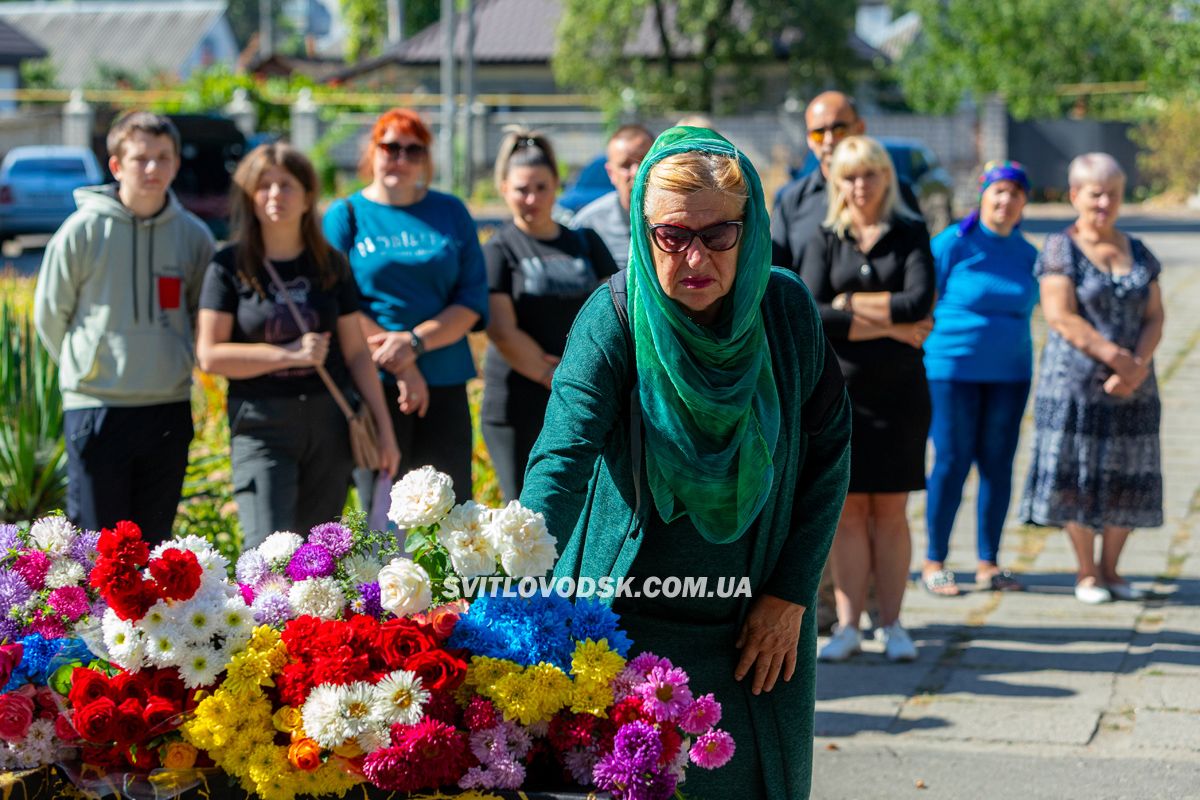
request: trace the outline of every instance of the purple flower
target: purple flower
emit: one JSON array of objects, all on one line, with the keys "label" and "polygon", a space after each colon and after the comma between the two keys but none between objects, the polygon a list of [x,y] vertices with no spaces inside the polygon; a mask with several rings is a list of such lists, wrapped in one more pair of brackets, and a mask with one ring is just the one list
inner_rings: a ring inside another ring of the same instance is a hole
[{"label": "purple flower", "polygon": [[28,601],[32,594],[29,584],[21,574],[8,570],[0,570],[0,612],[6,615],[12,609],[22,606]]},{"label": "purple flower", "polygon": [[270,572],[270,566],[264,557],[256,550],[251,550],[241,554],[236,565],[236,578],[239,583],[255,588]]},{"label": "purple flower", "polygon": [[614,739],[613,750],[598,761],[592,771],[597,787],[612,792],[614,797],[624,800],[666,800],[675,792],[676,778],[657,767],[662,754],[662,743],[654,726],[642,721],[635,721],[620,727]]},{"label": "purple flower", "polygon": [[90,606],[86,591],[80,586],[67,586],[55,589],[49,595],[47,602],[51,608],[72,622],[76,621],[85,615],[89,610]]},{"label": "purple flower", "polygon": [[352,602],[352,608],[356,613],[365,614],[377,618],[381,616],[383,612],[381,601],[381,589],[377,582],[360,584],[356,587],[360,597]]},{"label": "purple flower", "polygon": [[286,573],[291,580],[298,582],[311,578],[326,577],[333,574],[336,568],[335,561],[329,550],[319,544],[304,544],[294,552],[286,568]]},{"label": "purple flower", "polygon": [[679,718],[694,701],[688,683],[688,676],[681,668],[658,666],[650,670],[645,682],[636,687],[636,694],[643,699],[645,709],[655,720],[673,722]]},{"label": "purple flower", "polygon": [[18,526],[11,524],[0,524],[0,557],[7,556],[8,552],[19,548],[19,541],[18,536],[19,530]]},{"label": "purple flower", "polygon": [[349,552],[353,544],[353,537],[351,531],[341,524],[334,522],[328,522],[311,528],[308,539],[308,543],[322,546],[335,558],[339,558]]},{"label": "purple flower", "polygon": [[69,552],[69,556],[90,571],[94,566],[97,555],[97,546],[100,535],[97,531],[84,531],[78,535],[71,545]]},{"label": "purple flower", "polygon": [[662,755],[662,743],[657,731],[651,724],[643,721],[634,721],[621,727],[614,736],[613,750],[610,756],[618,760],[621,767],[631,773],[645,772],[656,766]]},{"label": "purple flower", "polygon": [[20,624],[15,620],[8,618],[0,618],[0,644],[10,643],[18,641],[22,638],[24,632]]},{"label": "purple flower", "polygon": [[286,595],[275,593],[265,593],[257,596],[251,606],[251,610],[256,622],[276,627],[282,627],[292,616],[292,610]]}]

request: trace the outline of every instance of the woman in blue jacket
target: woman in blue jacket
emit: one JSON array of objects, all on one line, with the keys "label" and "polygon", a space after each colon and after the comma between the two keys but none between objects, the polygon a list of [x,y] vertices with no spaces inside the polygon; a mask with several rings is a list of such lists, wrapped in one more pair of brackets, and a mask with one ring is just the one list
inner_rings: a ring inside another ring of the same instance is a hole
[{"label": "woman in blue jacket", "polygon": [[1031,313],[1039,295],[1034,270],[1037,251],[1017,229],[1029,190],[1029,181],[1020,163],[989,162],[980,178],[980,207],[959,224],[943,231],[932,242],[938,293],[933,330],[925,344],[925,365],[932,403],[931,435],[936,456],[927,484],[927,553],[922,575],[923,585],[935,595],[952,596],[961,593],[952,572],[945,568],[951,532],[967,475],[973,463],[978,471],[976,585],[993,590],[1018,590],[1022,588],[1010,572],[997,566],[998,549],[1011,495],[1012,467],[1032,373]]}]

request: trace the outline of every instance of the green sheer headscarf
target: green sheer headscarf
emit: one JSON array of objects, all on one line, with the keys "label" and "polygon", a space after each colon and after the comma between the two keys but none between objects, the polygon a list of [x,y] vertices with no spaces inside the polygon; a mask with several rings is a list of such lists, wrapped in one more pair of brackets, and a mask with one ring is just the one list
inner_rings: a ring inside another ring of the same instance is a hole
[{"label": "green sheer headscarf", "polygon": [[[719,544],[737,540],[745,533],[766,502],[773,480],[773,455],[780,425],[780,409],[760,305],[769,280],[771,253],[769,221],[759,177],[749,160],[720,135],[708,129],[680,126],[661,133],[640,166],[631,196],[631,253],[628,275],[628,304],[645,432],[647,480],[656,507],[663,520],[673,521],[687,514],[705,540]],[[737,159],[749,190],[744,212],[744,224],[733,289],[724,297],[717,322],[712,327],[695,324],[664,292],[657,278],[645,214],[648,175],[657,163],[672,155],[698,150]]]}]

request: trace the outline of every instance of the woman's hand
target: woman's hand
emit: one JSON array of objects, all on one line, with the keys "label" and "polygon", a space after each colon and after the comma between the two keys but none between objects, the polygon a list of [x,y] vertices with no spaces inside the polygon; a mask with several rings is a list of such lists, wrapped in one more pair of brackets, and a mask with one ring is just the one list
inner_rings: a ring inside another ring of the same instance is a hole
[{"label": "woman's hand", "polygon": [[410,335],[406,332],[389,331],[374,334],[368,337],[367,341],[372,353],[372,359],[377,366],[397,376],[414,365],[416,360],[416,355],[412,348]]},{"label": "woman's hand", "polygon": [[541,383],[546,389],[551,389],[553,376],[557,365],[562,361],[560,357],[545,353],[542,357],[547,366],[542,378]]},{"label": "woman's hand", "polygon": [[380,456],[381,461],[379,469],[394,480],[399,470],[401,455],[399,448],[393,436],[381,434],[379,438]]},{"label": "woman's hand", "polygon": [[932,329],[933,325],[932,317],[927,317],[917,322],[911,323],[897,323],[892,325],[891,338],[915,348],[920,348]]},{"label": "woman's hand", "polygon": [[415,412],[419,418],[423,418],[426,414],[429,404],[429,393],[427,384],[419,369],[414,365],[397,375],[397,384],[399,391],[398,404],[402,413],[410,415]]},{"label": "woman's hand", "polygon": [[805,607],[771,595],[761,595],[753,604],[736,643],[742,654],[735,671],[735,679],[741,681],[754,666],[753,695],[771,691],[782,672],[783,681],[790,681],[796,668],[798,642]]},{"label": "woman's hand", "polygon": [[1106,363],[1120,379],[1122,383],[1126,384],[1131,387],[1131,391],[1136,389],[1149,375],[1149,367],[1145,361],[1126,349],[1118,347],[1112,357]]},{"label": "woman's hand", "polygon": [[304,334],[299,338],[283,347],[292,352],[294,358],[299,365],[315,367],[323,365],[327,357],[330,343],[330,332],[321,333],[311,332]]}]

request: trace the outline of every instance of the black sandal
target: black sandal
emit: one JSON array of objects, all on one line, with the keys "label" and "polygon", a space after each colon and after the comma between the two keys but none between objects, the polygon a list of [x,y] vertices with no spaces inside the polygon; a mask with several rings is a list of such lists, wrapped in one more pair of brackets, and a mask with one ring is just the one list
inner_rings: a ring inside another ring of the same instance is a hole
[{"label": "black sandal", "polygon": [[943,568],[922,576],[921,583],[930,594],[941,597],[955,597],[960,595],[961,591],[957,583],[953,572]]},{"label": "black sandal", "polygon": [[1021,592],[1026,588],[1018,581],[1010,570],[1003,569],[996,573],[991,575],[987,582],[987,589],[991,591]]}]

